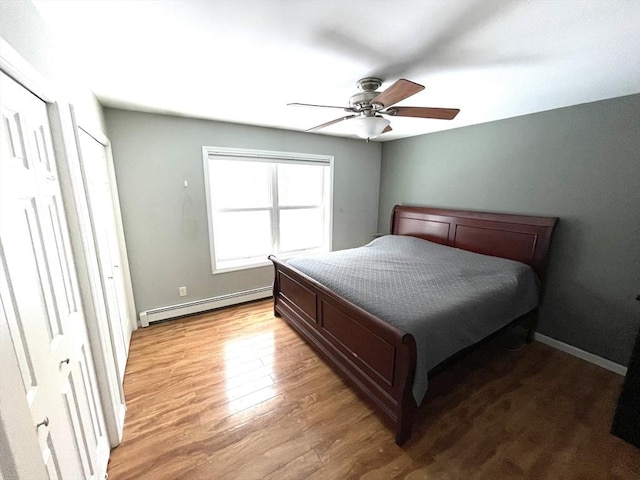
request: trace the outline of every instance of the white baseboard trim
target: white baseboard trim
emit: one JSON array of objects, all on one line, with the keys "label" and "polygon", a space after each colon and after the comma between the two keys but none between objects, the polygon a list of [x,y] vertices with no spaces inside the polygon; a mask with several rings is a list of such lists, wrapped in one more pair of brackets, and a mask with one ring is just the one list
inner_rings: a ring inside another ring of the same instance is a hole
[{"label": "white baseboard trim", "polygon": [[552,338],[535,332],[535,340],[569,354],[599,366],[620,375],[625,376],[628,368],[614,362],[585,351],[573,346]]},{"label": "white baseboard trim", "polygon": [[209,298],[191,302],[153,309],[141,312],[139,314],[141,326],[146,327],[153,322],[206,311],[260,299],[267,298],[272,296],[272,287],[268,286],[236,293]]}]

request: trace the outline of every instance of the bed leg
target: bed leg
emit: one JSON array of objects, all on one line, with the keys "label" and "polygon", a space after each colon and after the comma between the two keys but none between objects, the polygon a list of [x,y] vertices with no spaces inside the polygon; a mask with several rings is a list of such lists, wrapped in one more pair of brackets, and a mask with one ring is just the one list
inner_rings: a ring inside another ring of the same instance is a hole
[{"label": "bed leg", "polygon": [[538,318],[538,308],[532,314],[528,322],[527,321],[528,326],[526,336],[526,343],[529,344],[533,342],[535,333],[537,328]]},{"label": "bed leg", "polygon": [[396,435],[395,442],[398,446],[402,446],[410,437],[412,428],[411,419],[406,419],[400,420],[396,426]]},{"label": "bed leg", "polygon": [[397,413],[395,429],[396,436],[395,441],[398,446],[402,446],[411,437],[414,413],[417,409],[417,405],[414,399],[412,388],[415,374],[416,356],[416,345],[414,337],[406,333],[402,339],[402,347],[400,350],[399,361],[397,365],[398,371],[398,379],[401,385],[400,390],[399,403]]},{"label": "bed leg", "polygon": [[274,297],[273,309],[273,313],[275,317],[281,317],[281,315],[277,309],[276,301]]},{"label": "bed leg", "polygon": [[[401,410],[399,411],[396,426],[396,437],[395,441],[398,446],[402,446],[411,437],[414,413],[417,408],[413,395],[411,386],[412,382],[405,387],[405,392],[403,396]],[[413,375],[410,376],[413,380]]]},{"label": "bed leg", "polygon": [[[277,311],[276,306],[279,293],[280,289],[279,282],[279,277],[277,268],[276,266],[276,270],[274,278],[274,282],[272,286],[273,308],[274,316],[277,317],[281,317],[281,314]],[[272,256],[269,256],[270,260]]]}]

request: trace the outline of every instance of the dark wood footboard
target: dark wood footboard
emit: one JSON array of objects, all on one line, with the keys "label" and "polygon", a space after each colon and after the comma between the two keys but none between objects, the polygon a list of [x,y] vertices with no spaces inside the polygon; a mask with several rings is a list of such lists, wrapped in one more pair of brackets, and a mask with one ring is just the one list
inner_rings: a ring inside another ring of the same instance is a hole
[{"label": "dark wood footboard", "polygon": [[386,323],[349,302],[312,279],[270,255],[275,268],[275,277],[273,289],[275,314],[282,317],[304,338],[363,395],[395,426],[396,442],[399,446],[410,438],[412,418],[416,405],[412,392],[416,360],[416,344],[412,336]]}]

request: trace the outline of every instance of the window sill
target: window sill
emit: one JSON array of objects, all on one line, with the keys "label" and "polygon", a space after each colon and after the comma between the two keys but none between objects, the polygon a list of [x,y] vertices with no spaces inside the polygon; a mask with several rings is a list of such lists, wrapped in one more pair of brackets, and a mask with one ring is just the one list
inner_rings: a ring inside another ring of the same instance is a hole
[{"label": "window sill", "polygon": [[[212,273],[213,275],[222,274],[237,271],[246,270],[264,267],[273,265],[270,261],[265,258],[265,260],[256,261],[256,259],[251,259],[244,261],[228,262],[217,268]],[[317,249],[313,250],[308,250],[300,252],[289,253],[276,255],[278,259],[283,260],[289,260],[289,259],[301,256],[329,252],[325,249]]]},{"label": "window sill", "polygon": [[265,260],[264,261],[247,263],[248,264],[235,264],[227,266],[223,266],[215,269],[212,273],[214,275],[226,273],[236,271],[246,270],[264,267],[271,265],[271,261]]}]

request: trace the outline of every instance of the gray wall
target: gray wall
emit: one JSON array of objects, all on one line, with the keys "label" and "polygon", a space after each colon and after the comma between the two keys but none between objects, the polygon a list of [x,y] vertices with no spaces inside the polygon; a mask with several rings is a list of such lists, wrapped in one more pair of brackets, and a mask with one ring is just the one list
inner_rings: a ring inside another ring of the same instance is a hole
[{"label": "gray wall", "polygon": [[392,206],[399,203],[553,216],[561,218],[553,237],[546,291],[538,332],[621,364],[627,364],[640,322],[640,304],[633,299],[640,293],[640,95],[634,95],[390,142],[383,145],[379,217],[379,229],[387,233]]},{"label": "gray wall", "polygon": [[[369,243],[377,228],[381,151],[380,144],[348,139],[242,125],[113,109],[104,109],[108,135],[111,140],[137,310],[141,311],[266,286],[272,284],[272,267],[265,267],[215,275],[211,274],[202,153],[202,146],[234,147],[334,155],[333,244],[334,251]],[[188,297],[178,297],[178,286],[187,286]],[[190,187],[182,187],[186,179]]]}]

